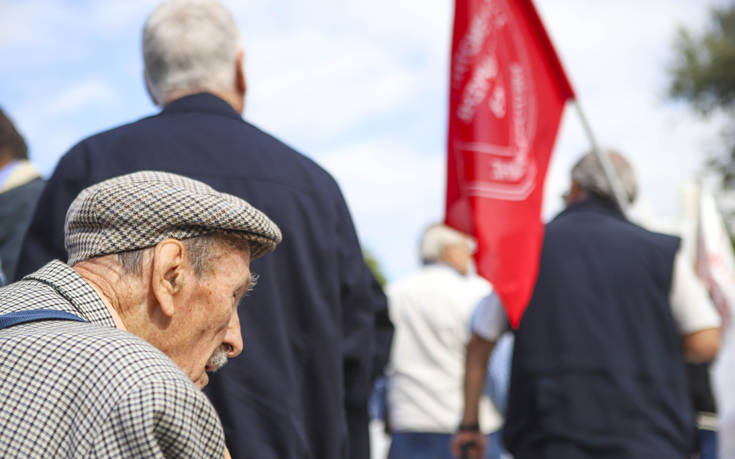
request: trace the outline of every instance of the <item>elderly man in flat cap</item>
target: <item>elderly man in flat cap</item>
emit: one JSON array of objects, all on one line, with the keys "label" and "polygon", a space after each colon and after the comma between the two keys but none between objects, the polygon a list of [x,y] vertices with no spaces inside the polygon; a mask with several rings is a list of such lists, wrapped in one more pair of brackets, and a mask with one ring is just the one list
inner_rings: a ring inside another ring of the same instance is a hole
[{"label": "elderly man in flat cap", "polygon": [[208,383],[207,375],[241,352],[243,346],[237,308],[238,302],[253,284],[249,261],[274,249],[281,237],[278,227],[259,211],[238,197],[218,192],[203,183],[173,174],[146,171],[110,179],[82,191],[67,211],[64,240],[69,256],[68,265],[56,260],[18,282],[0,289],[0,457],[222,457],[226,454],[222,426],[211,404],[199,389]]}]

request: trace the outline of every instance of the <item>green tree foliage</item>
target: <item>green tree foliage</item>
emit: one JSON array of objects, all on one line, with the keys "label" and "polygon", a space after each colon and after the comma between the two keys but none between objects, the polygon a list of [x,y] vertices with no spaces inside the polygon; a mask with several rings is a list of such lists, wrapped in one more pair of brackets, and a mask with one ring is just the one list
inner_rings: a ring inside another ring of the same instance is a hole
[{"label": "green tree foliage", "polygon": [[711,27],[701,36],[697,37],[684,28],[680,28],[676,42],[677,60],[672,69],[672,79],[670,87],[670,95],[675,98],[681,98],[691,103],[694,108],[704,115],[717,108],[733,110],[735,101],[735,5],[724,8],[716,8],[711,11]]},{"label": "green tree foliage", "polygon": [[[675,44],[675,60],[669,71],[670,76],[669,93],[670,98],[686,101],[695,110],[705,117],[715,111],[723,111],[735,121],[735,4],[723,7],[715,7],[710,12],[710,23],[708,28],[702,35],[696,35],[684,28],[680,28]],[[726,185],[735,183],[735,128],[730,128],[723,131],[724,154],[714,155],[710,160],[710,166],[723,175]]]},{"label": "green tree foliage", "polygon": [[363,248],[363,257],[367,265],[371,271],[382,287],[385,287],[386,283],[386,278],[384,274],[376,257],[367,249]]}]

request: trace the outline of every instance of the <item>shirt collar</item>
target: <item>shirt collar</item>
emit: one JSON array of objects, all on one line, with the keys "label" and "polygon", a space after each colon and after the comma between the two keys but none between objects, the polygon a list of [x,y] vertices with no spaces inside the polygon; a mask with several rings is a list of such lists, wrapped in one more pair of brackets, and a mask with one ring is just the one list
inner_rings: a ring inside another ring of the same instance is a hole
[{"label": "shirt collar", "polygon": [[90,323],[111,328],[116,328],[114,321],[107,307],[94,289],[73,269],[66,264],[58,260],[53,260],[37,271],[24,277],[24,280],[34,280],[50,286],[66,299],[81,317]]},{"label": "shirt collar", "polygon": [[457,276],[466,277],[458,271],[453,267],[443,262],[439,261],[431,261],[424,264],[424,268],[427,269],[439,271],[443,271],[450,272]]},{"label": "shirt collar", "polygon": [[20,160],[13,160],[0,169],[0,188],[2,188],[3,184],[17,167],[20,163]]}]

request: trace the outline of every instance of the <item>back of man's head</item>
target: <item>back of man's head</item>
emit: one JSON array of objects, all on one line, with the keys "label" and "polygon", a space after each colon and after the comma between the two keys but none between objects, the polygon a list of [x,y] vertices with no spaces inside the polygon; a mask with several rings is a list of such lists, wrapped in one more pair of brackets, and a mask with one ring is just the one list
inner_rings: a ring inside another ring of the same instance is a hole
[{"label": "back of man's head", "polygon": [[[592,194],[615,202],[614,192],[600,162],[597,157],[593,152],[588,152],[572,167],[571,176],[573,182],[582,189]],[[623,155],[616,151],[612,150],[607,150],[602,153],[606,155],[614,169],[618,179],[627,198],[630,203],[634,201],[637,195],[638,187],[635,175],[630,164]]]},{"label": "back of man's head", "polygon": [[163,3],[152,12],[144,25],[142,44],[146,82],[156,104],[163,105],[171,101],[171,94],[175,93],[184,94],[205,91],[214,92],[224,92],[231,91],[235,80],[235,65],[242,48],[241,37],[237,26],[230,12],[221,4],[214,0],[170,0]]},{"label": "back of man's head", "polygon": [[18,131],[12,122],[1,109],[0,112],[0,165],[4,162],[19,159],[28,159],[28,150],[27,145],[23,137]]},{"label": "back of man's head", "polygon": [[[468,267],[464,265],[470,261],[474,246],[474,241],[468,236],[443,224],[432,224],[425,229],[420,242],[420,256],[423,264],[428,264],[437,262],[441,262],[449,264],[459,271],[465,273]],[[454,253],[448,253],[447,248],[459,248],[462,253],[461,260],[455,260]]]}]

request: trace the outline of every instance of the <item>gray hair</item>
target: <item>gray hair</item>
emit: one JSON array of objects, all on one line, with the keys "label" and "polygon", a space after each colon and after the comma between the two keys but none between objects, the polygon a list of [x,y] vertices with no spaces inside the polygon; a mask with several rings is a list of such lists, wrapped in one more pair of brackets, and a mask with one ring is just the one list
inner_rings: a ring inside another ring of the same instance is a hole
[{"label": "gray hair", "polygon": [[[614,193],[611,186],[597,157],[593,152],[589,152],[582,157],[573,167],[571,173],[572,181],[585,190],[589,192],[604,198],[614,200]],[[637,196],[638,186],[632,167],[622,154],[613,150],[607,150],[602,153],[607,155],[620,181],[623,191],[631,204]]]},{"label": "gray hair", "polygon": [[[215,244],[221,244],[228,248],[243,250],[251,250],[250,242],[234,236],[216,232],[196,237],[181,240],[185,248],[188,261],[190,262],[196,275],[200,277],[204,276],[211,268],[212,251]],[[153,251],[154,247],[144,248],[117,253],[118,262],[126,274],[138,276],[142,275],[144,261],[147,256]],[[251,274],[252,279],[257,276]]]},{"label": "gray hair", "polygon": [[426,264],[439,261],[441,257],[443,249],[447,246],[467,242],[474,247],[474,240],[467,235],[440,223],[430,225],[425,229],[420,242],[420,255],[422,263]]},{"label": "gray hair", "polygon": [[219,91],[231,89],[235,78],[235,64],[238,54],[242,49],[241,37],[237,26],[230,12],[221,4],[214,0],[171,0],[163,3],[154,10],[148,18],[144,26],[142,44],[146,79],[150,91],[156,103],[160,105],[166,102],[168,94],[175,90],[192,91]]}]

